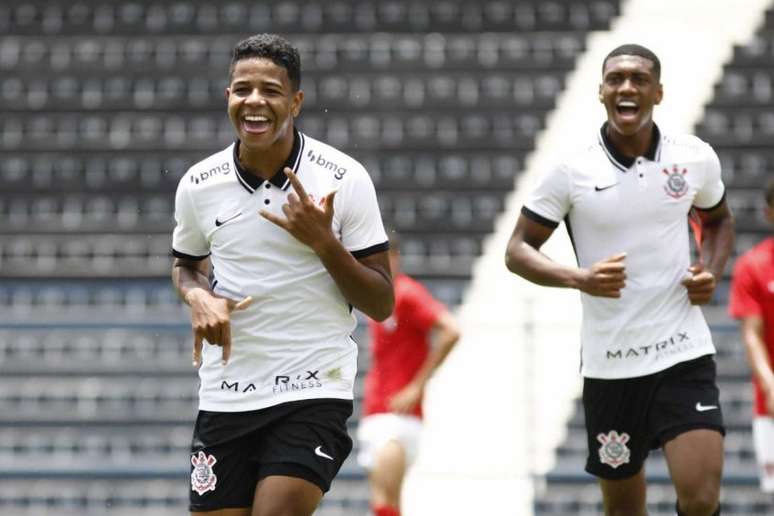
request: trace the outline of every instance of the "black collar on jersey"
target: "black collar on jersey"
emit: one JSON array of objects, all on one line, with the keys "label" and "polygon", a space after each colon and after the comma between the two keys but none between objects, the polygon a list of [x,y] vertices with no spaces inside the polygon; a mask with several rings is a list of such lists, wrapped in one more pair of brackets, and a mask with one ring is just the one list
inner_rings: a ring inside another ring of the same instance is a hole
[{"label": "black collar on jersey", "polygon": [[[610,161],[618,168],[625,172],[628,169],[635,163],[636,159],[622,154],[614,145],[607,133],[608,122],[605,122],[600,129],[600,141]],[[658,127],[654,122],[651,142],[649,147],[643,156],[651,161],[657,161],[659,155],[661,135]]]},{"label": "black collar on jersey", "polygon": [[[285,166],[292,169],[297,175],[301,159],[304,142],[304,138],[302,134],[294,128],[293,130],[294,136],[293,145],[289,157],[269,181],[273,185],[285,191],[290,185],[288,178],[284,171]],[[239,160],[239,151],[240,141],[238,140],[234,143],[233,158],[237,172],[236,176],[240,183],[248,192],[253,193],[263,184],[265,180],[251,173],[243,167]]]}]

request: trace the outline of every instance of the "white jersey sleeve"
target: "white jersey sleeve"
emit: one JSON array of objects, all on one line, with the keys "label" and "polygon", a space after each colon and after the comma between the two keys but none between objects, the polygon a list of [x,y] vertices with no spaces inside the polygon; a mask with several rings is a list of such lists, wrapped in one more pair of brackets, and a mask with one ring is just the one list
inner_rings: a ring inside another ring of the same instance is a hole
[{"label": "white jersey sleeve", "polygon": [[178,185],[175,198],[175,211],[174,215],[176,223],[173,233],[172,249],[174,254],[180,257],[181,255],[194,258],[206,258],[210,253],[209,246],[206,238],[202,231],[191,194],[191,183],[188,179],[188,175],[185,175]]},{"label": "white jersey sleeve", "polygon": [[555,227],[565,218],[571,207],[571,196],[569,171],[566,165],[558,165],[542,176],[539,181],[537,187],[533,190],[525,204],[525,208],[530,212],[551,223]]},{"label": "white jersey sleeve", "polygon": [[706,165],[704,181],[703,185],[697,192],[693,202],[694,206],[700,209],[709,209],[714,207],[720,203],[725,193],[725,189],[721,175],[721,167],[719,159],[713,148],[709,145],[705,144],[706,150],[705,161]]},{"label": "white jersey sleeve", "polygon": [[349,251],[356,255],[361,251],[366,251],[375,246],[386,244],[388,239],[384,228],[373,183],[364,168],[360,167],[351,171],[351,176],[343,181],[334,199],[334,212],[340,214],[340,236],[343,246]]}]

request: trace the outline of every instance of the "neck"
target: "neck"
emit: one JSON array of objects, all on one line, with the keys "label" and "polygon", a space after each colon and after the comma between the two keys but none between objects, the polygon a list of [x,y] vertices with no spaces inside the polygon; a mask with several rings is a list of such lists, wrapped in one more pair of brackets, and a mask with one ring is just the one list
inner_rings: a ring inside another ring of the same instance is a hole
[{"label": "neck", "polygon": [[628,135],[619,132],[615,130],[612,124],[607,125],[607,134],[611,142],[619,152],[625,156],[632,158],[645,155],[651,146],[653,135],[654,122],[650,120],[634,134]]},{"label": "neck", "polygon": [[255,175],[265,180],[271,179],[288,159],[293,149],[294,137],[294,132],[292,124],[287,134],[276,141],[268,149],[250,149],[241,142],[240,143],[238,154],[239,161],[243,168]]}]

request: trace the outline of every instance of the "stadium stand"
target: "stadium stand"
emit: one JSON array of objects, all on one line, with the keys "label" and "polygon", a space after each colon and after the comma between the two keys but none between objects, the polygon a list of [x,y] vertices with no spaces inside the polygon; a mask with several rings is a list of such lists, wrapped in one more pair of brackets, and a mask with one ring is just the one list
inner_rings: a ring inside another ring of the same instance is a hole
[{"label": "stadium stand", "polygon": [[[187,167],[233,140],[222,97],[230,50],[239,37],[265,30],[287,34],[302,52],[306,98],[300,128],[353,154],[367,166],[377,187],[385,221],[401,231],[404,270],[426,282],[440,299],[453,306],[459,304],[475,258],[561,89],[591,30],[605,30],[619,11],[619,0],[348,1],[292,0],[209,2],[198,0],[120,2],[13,0],[0,4],[0,223],[0,461],[0,514],[153,515],[181,514],[187,503],[187,450],[196,401],[196,379],[188,364],[190,335],[187,319],[168,282],[173,189]],[[367,489],[362,472],[349,460],[317,513],[323,516],[354,516],[367,512]],[[367,368],[367,341],[361,324],[356,338],[362,347],[360,370]]]},{"label": "stadium stand", "polygon": [[[749,383],[750,372],[737,328],[726,315],[730,275],[735,257],[771,233],[763,217],[762,185],[772,176],[772,151],[769,139],[774,128],[771,67],[773,57],[774,9],[768,9],[763,26],[748,45],[735,47],[732,61],[724,67],[722,78],[715,86],[714,95],[696,129],[696,134],[713,145],[721,161],[728,199],[735,215],[738,235],[736,249],[711,306],[705,310],[718,352],[717,359],[722,408],[728,432],[726,439],[722,500],[723,514],[748,515],[774,514],[774,498],[760,491],[751,434],[752,389]],[[559,448],[555,467],[538,481],[540,494],[534,504],[535,514],[541,516],[574,514],[587,515],[603,514],[598,486],[593,478],[583,472],[587,451],[582,404],[576,399],[576,407],[568,428],[567,437]],[[652,516],[674,514],[675,497],[662,452],[651,452],[646,468],[649,483],[648,510]]]}]

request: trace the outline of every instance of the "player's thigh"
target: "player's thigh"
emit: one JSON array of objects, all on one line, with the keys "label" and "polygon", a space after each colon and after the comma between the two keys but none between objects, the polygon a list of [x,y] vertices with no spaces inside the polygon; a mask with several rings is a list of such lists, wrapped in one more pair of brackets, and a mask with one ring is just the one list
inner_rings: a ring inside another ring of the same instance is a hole
[{"label": "player's thigh", "polygon": [[719,495],[723,464],[723,435],[716,430],[704,429],[694,429],[680,434],[665,444],[663,448],[671,476],[679,499],[684,500],[699,497],[710,499],[717,499]]},{"label": "player's thigh", "polygon": [[644,469],[641,469],[638,473],[633,476],[626,478],[613,480],[600,478],[599,482],[603,497],[603,503],[606,516],[646,516],[646,482]]},{"label": "player's thigh", "polygon": [[406,453],[401,443],[396,440],[390,440],[382,446],[376,452],[375,459],[369,477],[372,489],[381,491],[384,496],[391,499],[398,498],[400,494],[400,490],[406,468]]},{"label": "player's thigh", "polygon": [[272,475],[264,478],[259,481],[256,487],[252,511],[251,516],[311,516],[319,504],[324,493],[319,486],[305,479],[287,476]]}]

